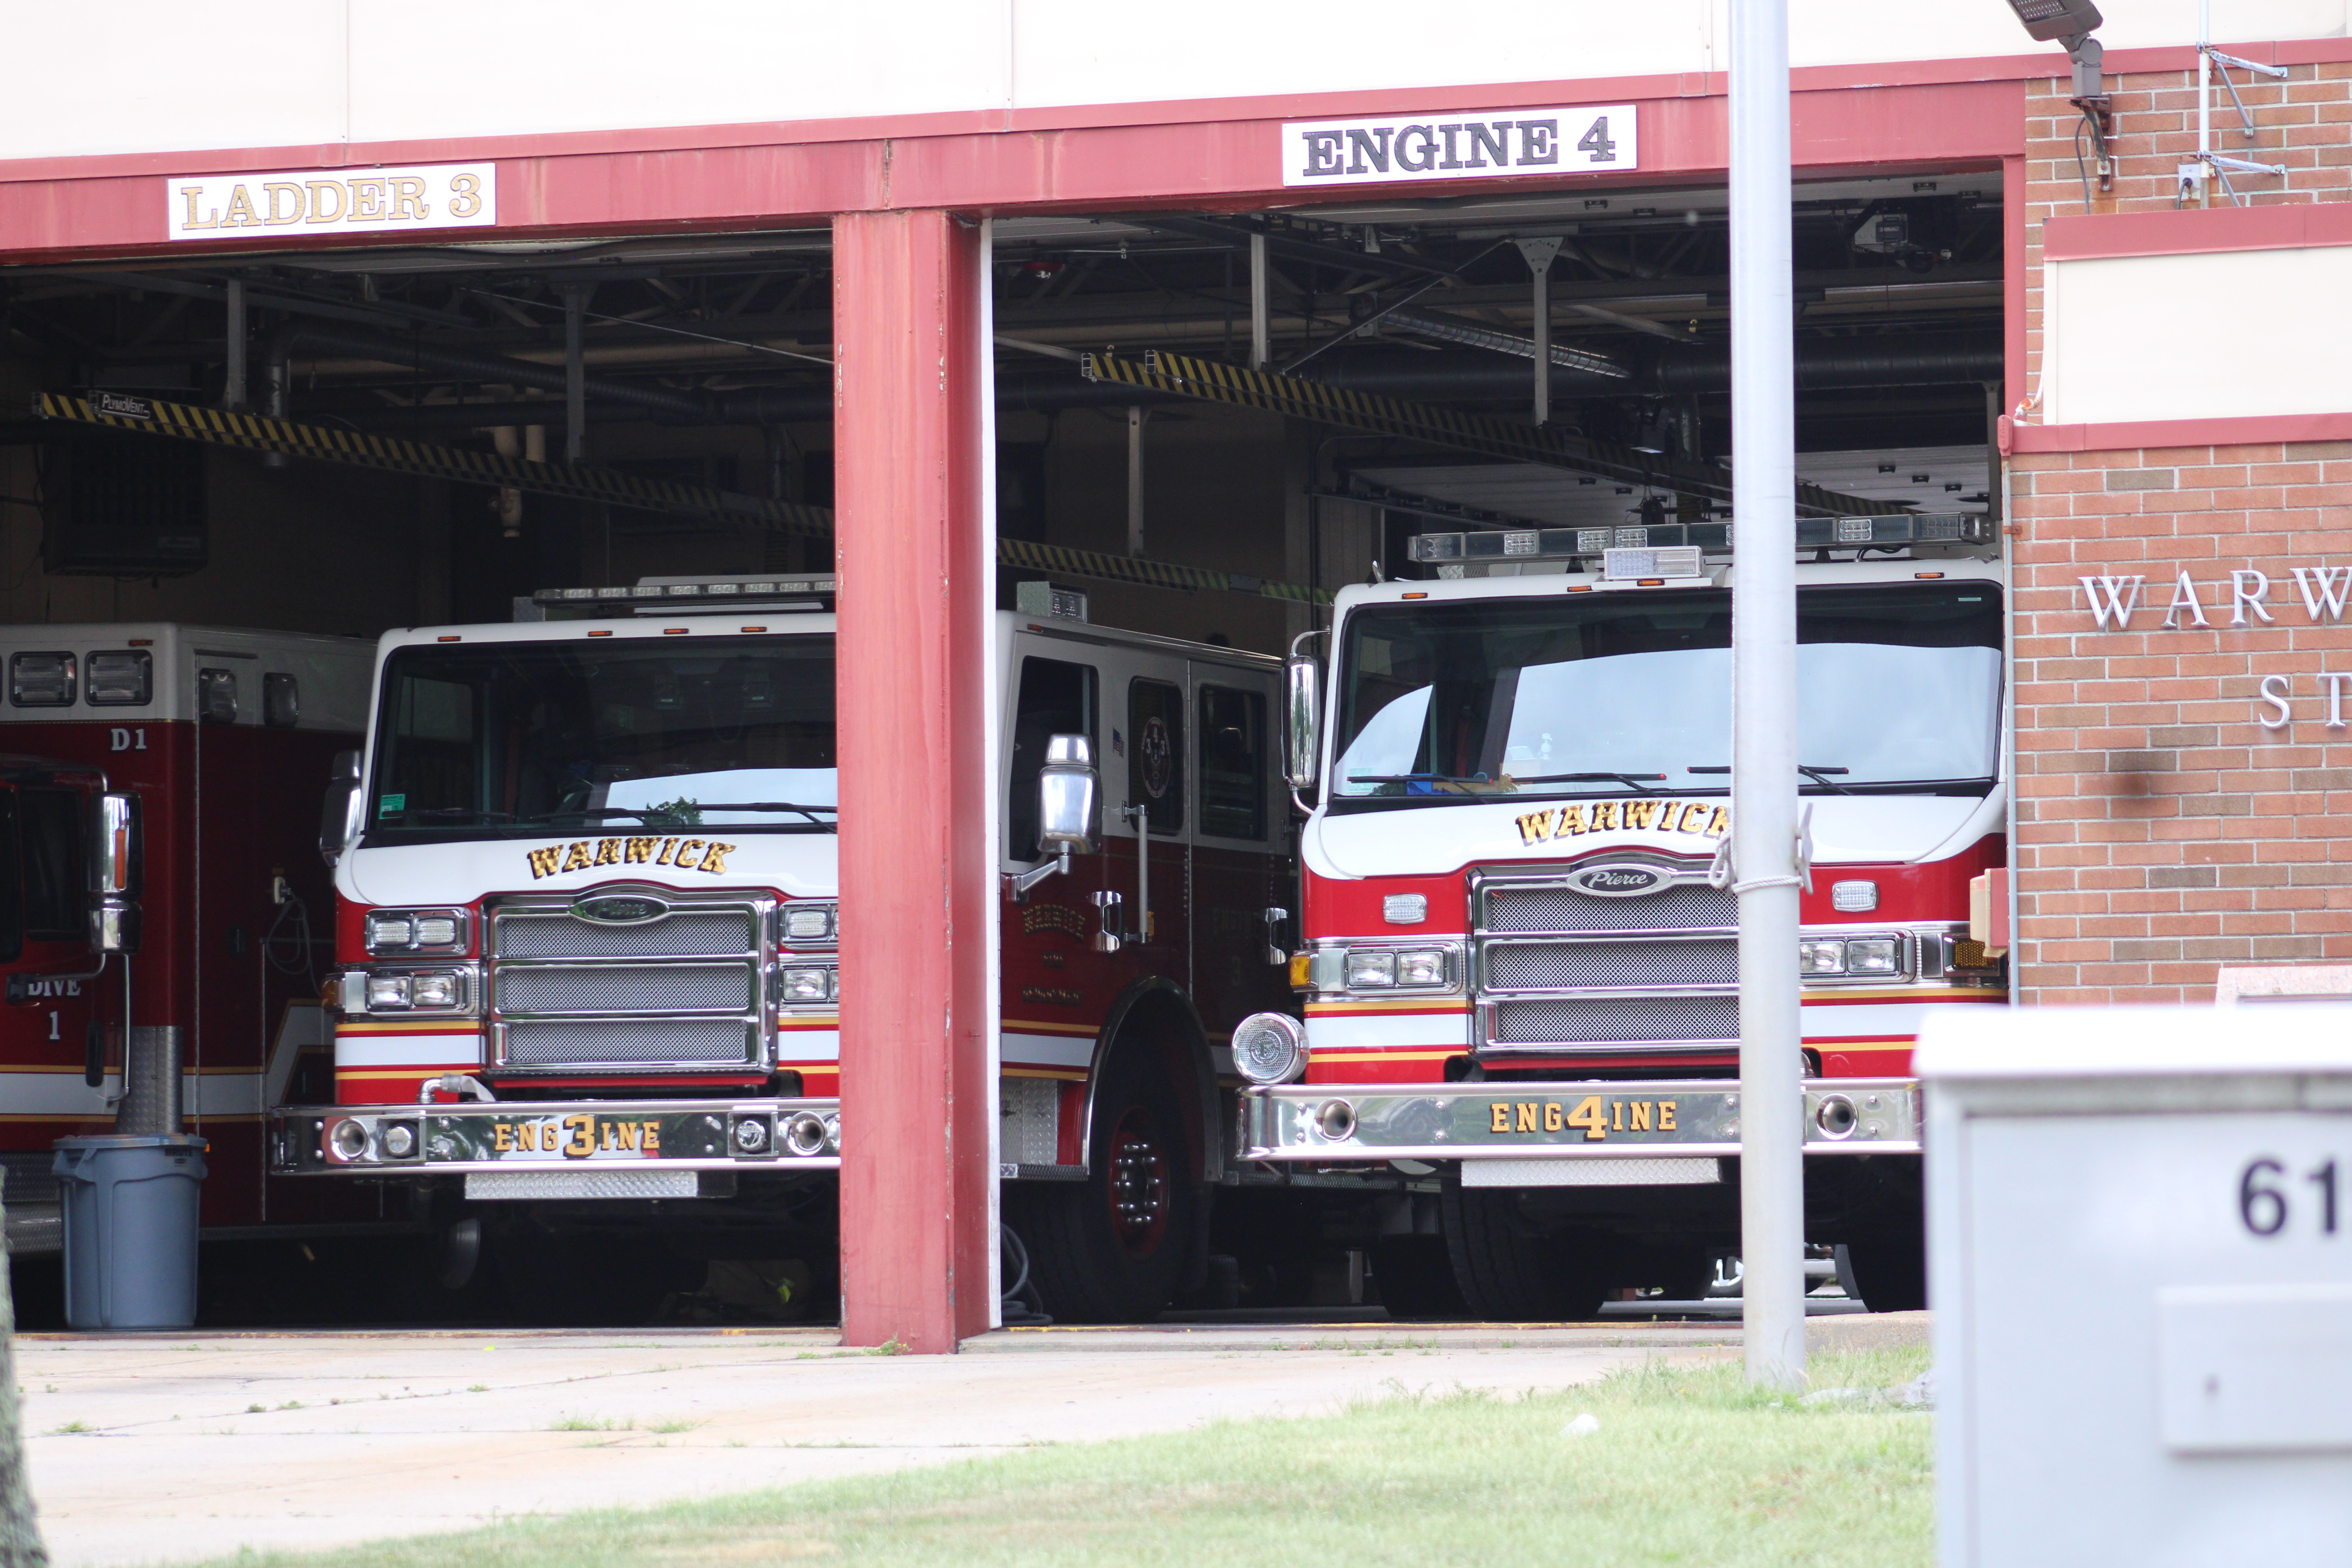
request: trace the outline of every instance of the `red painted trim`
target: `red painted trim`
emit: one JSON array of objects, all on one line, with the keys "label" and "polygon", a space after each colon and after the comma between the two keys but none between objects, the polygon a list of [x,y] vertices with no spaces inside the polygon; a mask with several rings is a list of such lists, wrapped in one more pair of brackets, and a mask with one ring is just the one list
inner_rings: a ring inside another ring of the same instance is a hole
[{"label": "red painted trim", "polygon": [[[421,163],[611,155],[756,146],[1224,122],[1296,120],[1723,96],[1728,89],[1725,73],[1647,73],[1582,79],[1266,95],[690,126],[626,128],[578,132],[0,160],[0,183],[373,166]],[[2009,55],[1800,68],[1790,74],[1796,94],[2051,79],[2064,74],[2063,56],[2054,49]],[[2229,44],[2226,51],[2271,65],[2352,61],[2352,40],[2334,38]],[[2194,68],[2192,47],[2116,50],[2105,58],[2111,75]]]},{"label": "red painted trim", "polygon": [[2013,424],[2010,433],[2011,450],[2021,453],[2093,452],[2352,439],[2352,412],[2298,415],[2047,426]]},{"label": "red painted trim", "polygon": [[[1276,129],[1283,113],[1307,113],[1307,101],[1255,100],[1265,118],[946,132],[927,120],[911,137],[826,140],[821,128],[772,127],[758,142],[714,130],[710,144],[684,147],[605,146],[577,135],[494,139],[336,153],[336,163],[498,159],[501,222],[494,231],[467,231],[464,239],[687,232],[703,228],[815,225],[838,212],[934,207],[992,209],[1117,207],[1144,201],[1242,207],[1431,195],[1424,186],[1353,186],[1340,192],[1284,188]],[[77,257],[162,253],[182,258],[262,250],[405,247],[456,234],[269,237],[229,244],[172,244],[165,237],[166,171],[149,160],[128,171],[120,160],[58,160],[0,167],[0,258],[54,262]],[[1868,169],[1989,166],[2022,152],[2023,84],[1997,80],[1814,91],[1797,100],[1793,161],[1813,178]],[[1727,105],[1717,81],[1643,78],[1639,84],[1673,93],[1641,101],[1644,167],[1630,176],[1539,176],[1474,184],[1480,194],[1718,176],[1726,163]],[[320,167],[320,148],[164,160],[178,172],[220,172],[221,163]],[[1538,98],[1620,97],[1626,83],[1547,85]],[[1414,95],[1494,103],[1518,89]],[[1369,106],[1386,110],[1414,107],[1404,94]]]},{"label": "red painted trim", "polygon": [[842,938],[841,1094],[856,1123],[873,1133],[846,1139],[840,1189],[845,1344],[946,1352],[989,1326],[993,1250],[987,1007],[993,976],[986,932],[993,889],[982,805],[992,786],[979,720],[988,642],[979,489],[982,351],[977,317],[982,284],[977,228],[937,212],[846,214],[835,222],[839,760],[845,782],[839,845],[841,904],[858,910]]},{"label": "red painted trim", "polygon": [[2113,215],[2053,216],[2044,226],[2043,261],[2052,262],[2149,256],[2205,254],[2352,245],[2352,202],[2328,202],[2297,205],[2200,208]]},{"label": "red painted trim", "polygon": [[2028,175],[2026,160],[2021,155],[2003,160],[2003,211],[2004,392],[2002,412],[2004,422],[2028,395],[2027,378],[2029,353],[2028,314]]}]

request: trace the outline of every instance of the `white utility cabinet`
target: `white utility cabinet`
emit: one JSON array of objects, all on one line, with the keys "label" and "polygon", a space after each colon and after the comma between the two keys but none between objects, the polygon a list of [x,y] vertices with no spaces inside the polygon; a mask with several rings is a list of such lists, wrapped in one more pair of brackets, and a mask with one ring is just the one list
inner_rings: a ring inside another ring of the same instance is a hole
[{"label": "white utility cabinet", "polygon": [[1926,1102],[1929,1261],[1937,1369],[1939,1561],[1943,1568],[2352,1566],[2352,1004],[2317,1002],[2247,1007],[1934,1009],[1916,1058]]}]

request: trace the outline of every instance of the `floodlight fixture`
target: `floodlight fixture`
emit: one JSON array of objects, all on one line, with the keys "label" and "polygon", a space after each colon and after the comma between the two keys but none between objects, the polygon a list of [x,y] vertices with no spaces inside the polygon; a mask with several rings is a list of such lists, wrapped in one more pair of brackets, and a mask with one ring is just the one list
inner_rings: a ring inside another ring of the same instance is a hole
[{"label": "floodlight fixture", "polygon": [[2032,39],[2062,41],[2074,66],[2074,97],[2076,100],[2105,99],[2103,79],[2103,46],[2091,35],[2104,21],[2094,0],[2008,0]]}]

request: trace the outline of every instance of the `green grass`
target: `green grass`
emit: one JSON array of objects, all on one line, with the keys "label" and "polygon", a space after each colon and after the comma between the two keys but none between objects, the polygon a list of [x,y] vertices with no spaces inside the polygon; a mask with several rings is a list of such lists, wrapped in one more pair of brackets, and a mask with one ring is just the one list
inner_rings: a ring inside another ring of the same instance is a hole
[{"label": "green grass", "polygon": [[[1735,1362],[1696,1366],[1652,1363],[1582,1389],[1517,1399],[1407,1394],[1321,1418],[1245,1422],[1118,1442],[1058,1446],[941,1467],[640,1510],[604,1510],[334,1552],[382,1568],[690,1568],[836,1562],[877,1568],[1196,1568],[1204,1562],[1328,1560],[1363,1568],[1689,1564],[1715,1568],[1800,1564],[1907,1568],[1930,1563],[1930,1415],[1882,1408],[1812,1405],[1747,1389]],[[1812,1386],[1877,1388],[1910,1380],[1927,1366],[1924,1350],[1816,1357]],[[294,1568],[326,1559],[282,1553],[242,1553],[237,1568]],[[1564,1436],[1562,1427],[1584,1412],[1600,1422],[1591,1436]]]}]

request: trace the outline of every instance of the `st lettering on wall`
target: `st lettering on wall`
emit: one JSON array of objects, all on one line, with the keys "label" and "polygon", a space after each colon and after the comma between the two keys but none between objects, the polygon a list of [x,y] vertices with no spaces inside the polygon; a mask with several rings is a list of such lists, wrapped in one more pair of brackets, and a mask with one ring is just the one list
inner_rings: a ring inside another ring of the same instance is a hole
[{"label": "st lettering on wall", "polygon": [[1632,105],[1446,112],[1433,115],[1286,123],[1282,128],[1283,176],[1286,186],[1318,186],[1625,171],[1638,167],[1637,113]]},{"label": "st lettering on wall", "polygon": [[375,232],[494,226],[497,221],[495,163],[394,168],[367,167],[262,174],[180,176],[165,179],[168,232],[174,240],[204,241],[309,233]]}]

